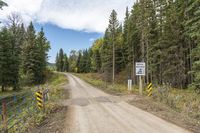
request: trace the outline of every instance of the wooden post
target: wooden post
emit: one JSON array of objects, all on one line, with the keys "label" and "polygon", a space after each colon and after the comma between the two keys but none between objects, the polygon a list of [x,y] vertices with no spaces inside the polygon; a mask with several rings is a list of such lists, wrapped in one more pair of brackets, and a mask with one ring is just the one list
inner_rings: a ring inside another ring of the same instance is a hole
[{"label": "wooden post", "polygon": [[142,76],[139,76],[139,92],[141,96],[143,93],[143,87]]},{"label": "wooden post", "polygon": [[44,114],[46,110],[45,107],[45,99],[46,101],[45,96],[44,90],[42,93],[43,99],[42,97],[43,103],[43,110]]},{"label": "wooden post", "polygon": [[7,102],[3,101],[2,106],[2,111],[3,125],[3,133],[8,133],[7,124],[7,114],[6,103]]}]

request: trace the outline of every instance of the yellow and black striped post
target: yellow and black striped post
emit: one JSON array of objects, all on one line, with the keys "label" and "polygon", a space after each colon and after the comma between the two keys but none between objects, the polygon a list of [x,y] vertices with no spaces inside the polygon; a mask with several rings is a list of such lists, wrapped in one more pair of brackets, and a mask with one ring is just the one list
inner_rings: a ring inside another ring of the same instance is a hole
[{"label": "yellow and black striped post", "polygon": [[43,95],[42,91],[39,91],[34,94],[36,94],[37,104],[39,109],[42,109],[43,107]]},{"label": "yellow and black striped post", "polygon": [[149,83],[148,87],[147,88],[148,96],[149,98],[152,94],[152,89],[153,91],[152,84],[153,83]]}]

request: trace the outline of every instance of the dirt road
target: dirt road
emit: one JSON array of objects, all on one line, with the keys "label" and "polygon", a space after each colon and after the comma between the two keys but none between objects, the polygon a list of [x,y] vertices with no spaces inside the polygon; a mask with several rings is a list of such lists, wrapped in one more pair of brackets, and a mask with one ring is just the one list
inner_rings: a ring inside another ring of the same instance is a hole
[{"label": "dirt road", "polygon": [[142,110],[130,105],[118,97],[116,96],[112,96],[101,91],[78,78],[70,74],[67,74],[69,81],[69,87],[71,91],[70,109],[71,113],[70,114],[71,120],[66,124],[67,126],[65,130],[66,133],[190,133],[186,130],[168,122]]}]

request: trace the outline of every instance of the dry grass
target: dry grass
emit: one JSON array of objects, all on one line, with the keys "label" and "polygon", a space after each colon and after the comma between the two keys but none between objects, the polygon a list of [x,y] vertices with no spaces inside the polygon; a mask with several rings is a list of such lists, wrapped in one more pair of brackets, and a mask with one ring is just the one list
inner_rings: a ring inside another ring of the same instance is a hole
[{"label": "dry grass", "polygon": [[97,87],[110,94],[116,95],[120,95],[132,93],[128,91],[127,90],[127,86],[123,84],[119,84],[117,83],[113,85],[112,83],[108,82],[107,83],[104,79],[103,81],[102,75],[99,75],[95,73],[89,73],[85,74],[74,74],[77,76],[89,83]]},{"label": "dry grass", "polygon": [[183,90],[171,88],[167,86],[162,86],[164,87],[159,87],[155,88],[154,93],[152,98],[156,101],[166,104],[168,106],[178,112],[186,115],[199,121],[200,121],[200,95],[195,93],[194,91],[189,89],[185,90]]}]

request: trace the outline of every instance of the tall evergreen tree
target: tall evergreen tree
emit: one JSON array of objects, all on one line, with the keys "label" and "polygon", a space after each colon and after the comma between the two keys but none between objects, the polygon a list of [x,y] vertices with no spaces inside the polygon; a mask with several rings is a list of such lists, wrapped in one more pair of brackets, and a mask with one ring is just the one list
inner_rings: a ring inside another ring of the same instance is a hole
[{"label": "tall evergreen tree", "polygon": [[108,30],[108,28],[105,32],[103,42],[102,51],[101,49],[102,64],[102,72],[104,72],[106,76],[105,75],[106,79],[106,80],[110,80],[112,79],[111,74],[112,76],[112,57],[113,59],[112,54],[112,47],[111,40],[111,36]]},{"label": "tall evergreen tree", "polygon": [[32,84],[38,83],[37,80],[37,72],[39,68],[39,63],[38,58],[40,57],[40,53],[39,49],[36,44],[36,39],[35,30],[33,25],[32,22],[31,22],[27,29],[26,38],[25,43],[24,41],[23,51],[22,56],[23,54],[23,60],[22,65],[24,74],[27,79],[27,83]]},{"label": "tall evergreen tree", "polygon": [[68,58],[66,54],[64,54],[64,63],[63,70],[64,72],[68,72],[69,70],[69,65]]},{"label": "tall evergreen tree", "polygon": [[81,57],[80,64],[80,72],[86,73],[90,72],[91,68],[91,62],[88,50],[87,49],[83,51],[83,56]]},{"label": "tall evergreen tree", "polygon": [[56,65],[56,71],[59,71],[59,56],[57,52],[56,57],[56,61],[55,59]]},{"label": "tall evergreen tree", "polygon": [[36,78],[37,76],[37,81],[35,82],[39,83],[43,83],[44,82],[46,77],[44,76],[46,76],[45,71],[46,73],[47,62],[48,56],[47,52],[49,51],[50,47],[49,43],[46,38],[42,27],[41,30],[38,34],[36,40],[36,47],[37,47],[39,52],[39,56],[37,60],[38,62],[38,68],[37,73],[35,73]]},{"label": "tall evergreen tree", "polygon": [[12,86],[15,81],[15,77],[12,76],[12,71],[9,70],[13,67],[12,64],[13,59],[12,58],[12,36],[8,29],[4,28],[3,29],[0,33],[0,70],[1,68],[0,75],[0,84],[2,87],[2,91],[5,91],[5,88],[11,86]]},{"label": "tall evergreen tree", "polygon": [[15,13],[16,14],[12,13],[8,18],[8,22],[9,24],[8,26],[9,30],[12,35],[12,50],[11,48],[12,54],[12,66],[10,70],[12,72],[13,78],[13,87],[15,91],[18,87],[19,89],[19,81],[20,77],[19,73],[21,61],[20,56],[21,58],[21,53],[22,49],[21,49],[24,42],[24,37],[25,31],[23,25],[22,20],[19,15]]},{"label": "tall evergreen tree", "polygon": [[[133,83],[136,83],[135,69],[134,65],[135,67],[135,62],[138,61],[139,57],[141,54],[140,49],[139,51],[140,47],[140,34],[139,30],[137,26],[138,25],[136,19],[137,21],[138,13],[138,3],[136,3],[133,7],[133,8],[130,15],[128,22],[128,29],[127,33],[128,39],[127,37],[128,47],[128,65],[131,65],[128,67],[131,67],[131,70],[127,70],[132,72],[131,73],[133,79]],[[130,74],[129,75],[130,77]]]},{"label": "tall evergreen tree", "polygon": [[60,49],[59,54],[59,59],[58,60],[59,64],[58,62],[59,66],[57,67],[59,67],[59,71],[63,72],[61,71],[63,71],[64,61],[64,53],[63,49]]},{"label": "tall evergreen tree", "polygon": [[126,66],[128,69],[129,76],[131,76],[131,71],[132,67],[131,66],[132,62],[130,58],[131,57],[131,53],[130,42],[128,41],[129,27],[130,16],[129,11],[127,6],[126,10],[124,22],[123,33],[123,48],[122,46],[123,50],[122,48],[126,60],[127,64],[126,65],[128,66]]},{"label": "tall evergreen tree", "polygon": [[[103,70],[107,73],[109,74],[107,76],[109,80],[109,78],[111,70],[112,68],[112,80],[114,84],[116,69],[115,70],[116,64],[116,55],[117,41],[120,41],[118,40],[117,39],[118,33],[120,33],[119,23],[117,19],[117,14],[115,10],[114,9],[111,13],[109,20],[109,24],[107,29],[105,33],[104,39],[104,43],[103,48],[102,46],[104,53],[103,51],[102,61],[104,62],[103,65]],[[121,52],[118,48],[117,50],[118,54]],[[111,62],[112,59],[112,64]]]},{"label": "tall evergreen tree", "polygon": [[187,6],[186,12],[187,16],[187,20],[185,24],[186,28],[186,33],[189,37],[189,38],[193,40],[194,41],[190,41],[190,44],[189,44],[191,52],[191,60],[192,68],[191,73],[194,75],[193,84],[195,87],[200,88],[200,54],[200,28],[199,30],[200,22],[200,14],[199,10],[200,2],[197,0],[190,0],[186,2]]},{"label": "tall evergreen tree", "polygon": [[101,56],[99,50],[96,50],[94,54],[95,62],[97,72],[100,72],[101,70],[102,63],[101,58]]},{"label": "tall evergreen tree", "polygon": [[82,54],[80,50],[79,52],[76,64],[77,72],[79,73],[81,70],[81,64]]}]

